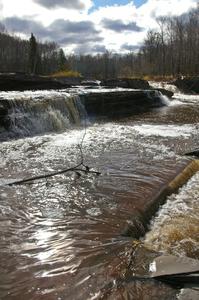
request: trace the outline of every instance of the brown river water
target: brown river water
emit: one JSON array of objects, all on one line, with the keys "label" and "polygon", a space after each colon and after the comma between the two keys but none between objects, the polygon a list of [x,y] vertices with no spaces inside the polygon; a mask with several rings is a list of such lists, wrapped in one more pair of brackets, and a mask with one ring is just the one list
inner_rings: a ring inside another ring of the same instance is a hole
[{"label": "brown river water", "polygon": [[[142,210],[144,206],[160,189],[164,185],[170,181],[191,159],[181,154],[199,146],[199,96],[180,94],[177,90],[173,99],[164,107],[117,121],[93,122],[86,121],[86,136],[84,127],[80,125],[80,118],[76,113],[76,125],[71,127],[70,118],[63,118],[55,108],[48,112],[53,127],[58,132],[49,132],[41,133],[39,129],[49,123],[47,119],[38,120],[35,112],[31,122],[37,122],[34,137],[23,135],[26,129],[17,127],[16,120],[23,111],[14,99],[38,97],[37,99],[62,97],[58,92],[48,92],[46,96],[43,92],[11,93],[1,93],[1,98],[9,98],[15,108],[14,130],[9,140],[0,142],[0,300],[23,300],[124,299],[166,299],[188,299],[188,292],[147,278],[132,278],[145,274],[145,260],[155,257],[154,251],[199,259],[199,236],[198,232],[199,218],[198,200],[199,196],[199,173],[195,174],[179,192],[168,197],[167,201],[160,209],[152,220],[147,233],[141,240],[144,249],[136,252],[133,268],[129,269],[134,244],[131,237],[122,236],[125,227],[130,221],[133,214]],[[10,181],[63,169],[76,165],[81,159],[81,153],[79,149],[82,140],[84,163],[94,170],[99,171],[102,175],[88,174],[77,175],[73,172],[28,184],[16,186],[5,186]],[[18,134],[18,139],[11,138]]]}]

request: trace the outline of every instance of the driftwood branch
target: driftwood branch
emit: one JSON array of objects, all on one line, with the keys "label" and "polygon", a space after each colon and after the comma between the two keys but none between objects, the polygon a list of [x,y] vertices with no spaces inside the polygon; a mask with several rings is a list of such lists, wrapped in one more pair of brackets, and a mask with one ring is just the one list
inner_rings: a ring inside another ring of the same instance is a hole
[{"label": "driftwood branch", "polygon": [[[100,172],[89,170],[91,169],[87,166],[86,166],[81,162],[80,164],[74,167],[73,167],[50,173],[36,176],[31,177],[20,180],[14,181],[10,183],[6,184],[9,186],[18,185],[31,182],[34,181],[42,179],[46,179],[54,176],[63,174],[69,172],[82,172],[86,174],[94,174],[99,176],[101,174]],[[83,168],[80,167],[82,166]]]}]

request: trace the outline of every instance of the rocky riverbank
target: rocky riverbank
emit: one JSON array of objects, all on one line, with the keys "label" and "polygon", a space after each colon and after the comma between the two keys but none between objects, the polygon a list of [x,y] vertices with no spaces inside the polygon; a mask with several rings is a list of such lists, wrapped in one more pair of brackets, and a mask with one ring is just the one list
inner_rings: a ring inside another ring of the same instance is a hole
[{"label": "rocky riverbank", "polygon": [[34,76],[29,75],[25,74],[16,74],[12,73],[14,74],[0,74],[0,91],[14,91],[35,90],[41,90],[60,89],[67,88],[71,86],[70,84],[61,82],[56,79],[48,77]]},{"label": "rocky riverbank", "polygon": [[[73,86],[74,87],[82,85],[85,86],[92,86],[110,88],[118,88],[118,87],[131,89],[148,90],[153,89],[146,80],[141,79],[137,78],[119,78],[103,80],[101,82],[96,80],[86,80],[80,77],[76,78],[62,78],[57,77],[53,78],[51,77],[33,76],[25,74],[20,74],[15,73],[9,74],[5,74],[1,73],[0,76],[0,91],[14,91],[37,90],[50,90],[65,89]],[[173,96],[173,93],[164,89],[156,89],[164,95],[170,98]]]},{"label": "rocky riverbank", "polygon": [[[101,85],[106,87],[115,88],[119,87],[123,88],[134,89],[147,90],[154,89],[153,86],[152,88],[148,82],[148,81],[138,78],[117,78],[113,79],[101,80]],[[162,88],[157,88],[156,90],[160,91],[162,94],[170,98],[173,96],[173,92],[166,90]]]}]

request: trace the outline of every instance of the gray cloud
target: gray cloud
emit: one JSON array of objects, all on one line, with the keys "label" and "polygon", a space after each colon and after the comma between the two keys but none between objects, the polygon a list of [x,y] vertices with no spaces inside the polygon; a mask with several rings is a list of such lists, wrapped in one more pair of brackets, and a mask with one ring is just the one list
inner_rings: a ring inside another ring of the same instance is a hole
[{"label": "gray cloud", "polygon": [[121,20],[113,20],[105,18],[101,21],[101,25],[105,28],[116,32],[131,31],[140,32],[144,30],[144,29],[140,27],[134,22],[133,22],[126,24]]},{"label": "gray cloud", "polygon": [[105,53],[107,50],[105,46],[103,45],[94,45],[92,48],[92,52],[99,53]]},{"label": "gray cloud", "polygon": [[105,53],[107,51],[106,47],[104,45],[96,44],[92,42],[88,42],[90,43],[82,44],[78,45],[74,50],[75,53],[78,54],[88,54]]},{"label": "gray cloud", "polygon": [[100,32],[96,30],[94,25],[93,23],[89,21],[73,22],[66,20],[65,20],[59,19],[61,20],[57,20],[51,24],[48,28],[51,33],[51,37],[55,40],[59,39],[57,40],[61,44],[79,44],[86,43],[92,41],[98,42],[104,40],[99,36]]},{"label": "gray cloud", "polygon": [[84,34],[91,32],[94,34],[98,33],[98,32],[95,28],[93,23],[90,21],[86,21],[74,22],[67,20],[59,19],[55,21],[49,26],[50,30],[55,31],[60,31],[64,32],[65,31],[79,33],[86,33]]},{"label": "gray cloud", "polygon": [[102,38],[97,36],[95,37],[91,35],[85,36],[87,37],[81,36],[80,36],[77,34],[70,34],[72,35],[68,35],[68,37],[63,38],[58,41],[57,41],[60,45],[64,46],[62,45],[80,44],[85,44],[89,42],[100,42],[104,39]]},{"label": "gray cloud", "polygon": [[61,45],[67,45],[76,44],[74,45],[84,44],[90,42],[100,42],[104,39],[100,36],[100,32],[96,30],[94,24],[89,21],[73,22],[66,20],[61,19],[54,21],[49,27],[44,27],[41,23],[34,21],[23,19],[16,17],[10,17],[5,19],[4,18],[4,23],[7,29],[20,33],[29,34],[32,32],[37,37],[42,39],[54,41]]},{"label": "gray cloud", "polygon": [[47,30],[41,23],[34,21],[23,19],[16,17],[14,17],[4,18],[3,22],[6,28],[7,29],[16,32],[20,33],[29,34],[32,32],[36,35],[40,37],[45,37],[43,36],[47,35]]},{"label": "gray cloud", "polygon": [[120,49],[122,50],[133,51],[138,51],[140,47],[140,45],[131,45],[126,43],[126,44],[121,45]]},{"label": "gray cloud", "polygon": [[34,2],[35,2],[46,8],[50,9],[53,8],[59,8],[75,9],[80,10],[85,8],[85,4],[83,2],[85,1],[79,0],[34,0]]},{"label": "gray cloud", "polygon": [[74,53],[77,54],[86,54],[91,53],[91,44],[85,43],[87,44],[81,44],[76,47],[75,46]]}]

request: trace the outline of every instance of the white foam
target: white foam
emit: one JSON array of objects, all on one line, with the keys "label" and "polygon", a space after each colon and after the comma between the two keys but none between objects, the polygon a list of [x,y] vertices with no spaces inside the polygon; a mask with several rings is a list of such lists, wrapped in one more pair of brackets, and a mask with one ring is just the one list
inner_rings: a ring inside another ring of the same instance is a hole
[{"label": "white foam", "polygon": [[147,125],[143,124],[145,125],[138,125],[134,126],[134,129],[141,134],[147,136],[153,136],[172,137],[177,137],[182,136],[187,137],[191,136],[191,135],[195,129],[195,127],[190,125],[183,125],[179,126],[175,125]]}]

